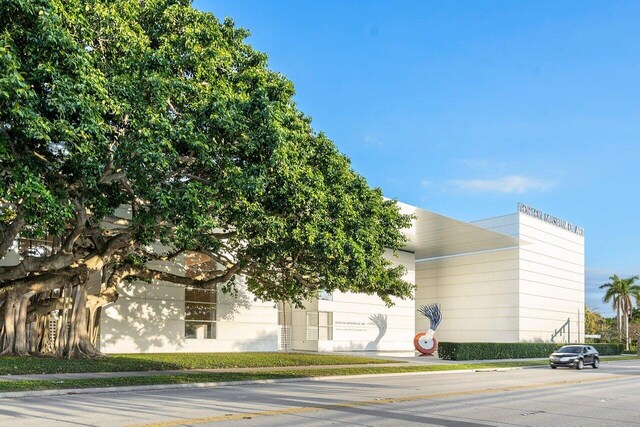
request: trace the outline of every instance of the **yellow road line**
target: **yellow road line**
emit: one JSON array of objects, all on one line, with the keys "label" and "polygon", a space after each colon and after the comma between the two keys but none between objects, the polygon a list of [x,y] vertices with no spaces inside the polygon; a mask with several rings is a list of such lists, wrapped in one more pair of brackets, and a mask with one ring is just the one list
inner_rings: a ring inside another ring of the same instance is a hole
[{"label": "yellow road line", "polygon": [[538,389],[552,387],[622,379],[632,377],[634,375],[621,375],[613,377],[600,377],[569,381],[561,381],[527,385],[486,388],[471,390],[428,394],[358,401],[312,406],[263,411],[221,415],[187,419],[178,419],[131,425],[127,427],[170,427],[247,419],[266,416],[288,415],[351,407],[400,403],[421,400],[449,398],[467,395],[488,394]]}]

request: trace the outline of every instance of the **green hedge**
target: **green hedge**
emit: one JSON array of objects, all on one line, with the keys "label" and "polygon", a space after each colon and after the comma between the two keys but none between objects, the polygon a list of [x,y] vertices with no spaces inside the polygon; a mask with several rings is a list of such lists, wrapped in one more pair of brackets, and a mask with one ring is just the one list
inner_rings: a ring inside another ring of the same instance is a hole
[{"label": "green hedge", "polygon": [[588,344],[595,348],[599,353],[601,355],[621,355],[625,348],[624,344],[614,343],[596,343],[594,344]]},{"label": "green hedge", "polygon": [[[438,345],[438,354],[441,359],[450,360],[477,360],[500,359],[539,358],[548,356],[557,349],[566,344],[550,343],[483,343],[481,342],[473,343],[440,342]],[[624,346],[620,344],[601,343],[599,344],[589,344],[596,348],[601,355],[618,355],[622,353]]]}]

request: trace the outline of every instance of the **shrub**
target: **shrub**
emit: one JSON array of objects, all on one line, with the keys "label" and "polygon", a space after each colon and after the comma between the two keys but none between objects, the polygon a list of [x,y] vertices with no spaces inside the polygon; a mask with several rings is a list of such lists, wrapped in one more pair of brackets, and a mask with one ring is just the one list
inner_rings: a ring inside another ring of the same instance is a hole
[{"label": "shrub", "polygon": [[599,343],[597,344],[589,344],[592,346],[598,351],[600,355],[621,355],[625,348],[624,344],[616,343]]},{"label": "shrub", "polygon": [[448,360],[471,360],[504,359],[530,358],[545,357],[558,348],[558,344],[554,343],[484,343],[480,342],[474,343],[464,343],[440,342],[438,345],[438,353],[440,358]]},{"label": "shrub", "polygon": [[[546,357],[557,349],[567,344],[557,343],[485,343],[481,342],[469,343],[441,342],[438,345],[438,354],[441,359],[450,360],[472,360],[505,359],[534,358]],[[605,343],[591,344],[602,355],[620,355],[625,347],[621,344]]]}]

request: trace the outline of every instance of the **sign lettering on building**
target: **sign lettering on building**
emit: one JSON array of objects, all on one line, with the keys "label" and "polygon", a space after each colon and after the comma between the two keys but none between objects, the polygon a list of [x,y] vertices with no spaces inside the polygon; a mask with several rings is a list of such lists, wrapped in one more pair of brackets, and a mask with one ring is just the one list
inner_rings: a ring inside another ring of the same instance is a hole
[{"label": "sign lettering on building", "polygon": [[537,209],[521,203],[518,203],[518,211],[529,216],[539,219],[553,225],[582,236],[584,235],[584,229],[569,222],[551,215],[543,212]]}]

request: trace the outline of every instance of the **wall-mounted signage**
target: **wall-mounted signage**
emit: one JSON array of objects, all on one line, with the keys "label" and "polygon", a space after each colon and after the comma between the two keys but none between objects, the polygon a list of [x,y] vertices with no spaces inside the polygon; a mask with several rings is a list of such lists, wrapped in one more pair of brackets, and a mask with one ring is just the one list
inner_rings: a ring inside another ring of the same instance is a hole
[{"label": "wall-mounted signage", "polygon": [[582,236],[584,235],[584,229],[569,222],[551,215],[543,212],[537,209],[521,203],[518,203],[518,211],[529,216],[539,219],[553,225]]}]

